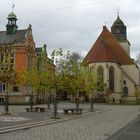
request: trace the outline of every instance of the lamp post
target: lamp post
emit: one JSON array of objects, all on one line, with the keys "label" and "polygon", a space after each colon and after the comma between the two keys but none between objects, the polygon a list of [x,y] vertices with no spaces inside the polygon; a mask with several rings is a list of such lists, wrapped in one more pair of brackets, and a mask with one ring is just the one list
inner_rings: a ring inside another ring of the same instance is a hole
[{"label": "lamp post", "polygon": [[14,81],[14,74],[15,76],[13,68],[14,60],[14,54],[13,56],[14,51],[12,49],[11,45],[7,44],[3,44],[5,45],[0,45],[0,81],[5,84],[6,84],[6,88],[5,101],[4,113],[5,115],[9,115],[10,114],[9,109],[9,101],[8,88],[9,84],[13,83]]}]

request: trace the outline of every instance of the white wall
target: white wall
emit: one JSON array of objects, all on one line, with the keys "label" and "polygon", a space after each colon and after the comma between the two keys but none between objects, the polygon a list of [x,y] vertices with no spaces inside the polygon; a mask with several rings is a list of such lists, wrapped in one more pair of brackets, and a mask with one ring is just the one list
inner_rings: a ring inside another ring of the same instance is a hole
[{"label": "white wall", "polygon": [[[115,79],[114,84],[114,93],[117,94],[119,94],[123,96],[124,95],[123,90],[124,86],[127,86],[128,88],[129,96],[135,96],[135,87],[134,85],[139,83],[139,71],[135,65],[120,65],[115,63],[109,62],[99,62],[95,63],[89,64],[89,67],[92,67],[94,71],[98,72],[97,71],[98,66],[102,66],[104,70],[104,83],[106,83],[108,87],[109,83],[109,67],[112,66],[114,67],[114,81]],[[124,81],[126,81],[126,85],[124,85]],[[117,98],[118,95],[116,95]],[[125,73],[127,74],[124,74]],[[132,79],[134,80],[131,80]]]},{"label": "white wall", "polygon": [[124,42],[119,43],[128,55],[130,56],[130,46],[128,42],[128,41]]},{"label": "white wall", "polygon": [[93,67],[93,68],[97,73],[98,66],[102,66],[104,70],[104,83],[106,83],[108,87],[109,83],[109,67],[112,66],[114,67],[114,81],[115,79],[114,84],[114,92],[118,93],[122,92],[122,82],[121,84],[122,80],[122,75],[121,71],[118,67],[116,63],[108,62],[97,62],[99,63],[95,63],[89,64],[89,67]]}]

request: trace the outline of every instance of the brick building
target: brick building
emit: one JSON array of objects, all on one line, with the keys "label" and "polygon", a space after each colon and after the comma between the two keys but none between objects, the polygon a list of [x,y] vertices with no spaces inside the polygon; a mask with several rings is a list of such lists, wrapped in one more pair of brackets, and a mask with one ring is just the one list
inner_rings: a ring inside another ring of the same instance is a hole
[{"label": "brick building", "polygon": [[[7,69],[5,65],[7,63],[9,63],[8,60],[10,56],[10,61],[11,64],[10,69],[14,69],[14,71],[27,70],[33,65],[33,63],[35,55],[35,44],[32,32],[31,24],[27,29],[22,29],[18,30],[18,27],[16,23],[17,19],[17,18],[14,12],[12,12],[7,16],[8,22],[6,26],[6,30],[4,31],[0,31],[0,70],[3,71]],[[11,85],[8,89],[9,95],[9,103],[14,104],[23,104],[29,101],[31,89],[30,87],[24,86],[23,87],[16,85],[16,81],[15,84]],[[7,90],[6,88],[6,84],[2,82],[0,84],[0,103],[4,103],[5,101],[5,95]],[[3,65],[3,61],[5,61],[4,64]]]}]

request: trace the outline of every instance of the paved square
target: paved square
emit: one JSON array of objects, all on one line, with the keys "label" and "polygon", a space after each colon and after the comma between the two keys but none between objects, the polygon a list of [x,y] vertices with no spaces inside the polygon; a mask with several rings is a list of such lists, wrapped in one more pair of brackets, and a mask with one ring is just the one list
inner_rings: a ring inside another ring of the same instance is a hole
[{"label": "paved square", "polygon": [[[133,106],[127,105],[103,105],[97,104],[96,103],[95,108],[102,109],[109,109],[109,111],[107,111],[100,113],[94,113],[91,115],[72,120],[56,123],[49,125],[45,125],[40,127],[30,128],[31,129],[17,131],[3,134],[0,135],[0,140],[51,140],[105,140],[109,137],[115,132],[117,131],[136,118],[139,112],[138,107],[139,109],[139,106],[131,105]],[[70,106],[70,104],[60,103],[60,108],[62,108],[65,106]],[[85,109],[86,109],[90,108],[88,104],[82,104],[81,106]]]}]

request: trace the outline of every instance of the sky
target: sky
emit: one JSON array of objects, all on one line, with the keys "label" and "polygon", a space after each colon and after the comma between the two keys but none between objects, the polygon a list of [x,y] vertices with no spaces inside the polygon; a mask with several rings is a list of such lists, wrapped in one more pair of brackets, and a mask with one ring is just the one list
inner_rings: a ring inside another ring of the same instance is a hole
[{"label": "sky", "polygon": [[20,29],[24,29],[28,28],[29,24],[31,24],[34,38],[37,47],[41,47],[45,44],[47,44],[47,49],[49,56],[53,50],[57,50],[61,48],[65,51],[77,52],[84,57],[89,51],[101,32],[104,25],[106,25],[109,30],[117,17],[118,10],[120,17],[124,23],[127,27],[127,38],[131,44],[131,48],[130,49],[131,53],[131,57],[135,58],[140,51],[140,0],[0,0],[0,6],[1,4],[0,13],[0,29],[1,31],[6,29],[5,25],[7,24],[7,18],[8,14],[12,11],[12,4],[15,3],[14,11],[18,19],[17,24]]}]

